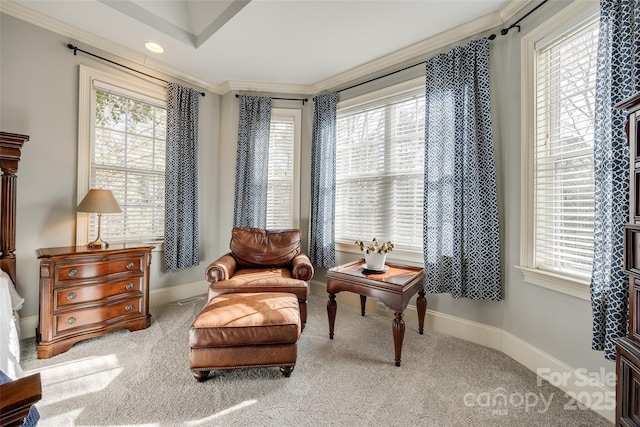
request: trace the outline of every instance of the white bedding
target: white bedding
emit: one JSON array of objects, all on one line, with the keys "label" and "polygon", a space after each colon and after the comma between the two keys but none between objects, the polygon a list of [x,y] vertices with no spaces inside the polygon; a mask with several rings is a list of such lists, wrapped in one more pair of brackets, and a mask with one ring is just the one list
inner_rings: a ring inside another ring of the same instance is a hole
[{"label": "white bedding", "polygon": [[18,310],[22,308],[24,300],[17,292],[9,276],[5,272],[0,270],[0,371],[4,372],[9,378],[15,379],[23,377],[23,373],[20,363],[20,331]]}]

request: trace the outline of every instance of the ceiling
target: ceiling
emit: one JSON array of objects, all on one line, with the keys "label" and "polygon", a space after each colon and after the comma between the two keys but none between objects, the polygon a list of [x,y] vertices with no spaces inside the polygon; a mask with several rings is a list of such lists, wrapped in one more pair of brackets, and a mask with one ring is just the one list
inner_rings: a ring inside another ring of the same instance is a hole
[{"label": "ceiling", "polygon": [[[219,93],[234,89],[270,88],[284,92],[308,92],[344,82],[417,56],[448,43],[503,24],[531,0],[327,0],[323,1],[307,0],[164,0],[160,1],[140,0],[1,0],[1,11],[62,33],[89,46],[93,46],[197,84]],[[164,54],[154,54],[144,48],[145,41],[155,41],[165,48]],[[447,33],[458,38],[446,38]]]}]

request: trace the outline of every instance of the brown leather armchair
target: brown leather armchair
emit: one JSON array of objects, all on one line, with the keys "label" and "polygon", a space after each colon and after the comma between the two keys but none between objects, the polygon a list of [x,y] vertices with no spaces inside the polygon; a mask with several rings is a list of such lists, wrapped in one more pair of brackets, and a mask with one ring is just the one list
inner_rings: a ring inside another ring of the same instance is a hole
[{"label": "brown leather armchair", "polygon": [[210,284],[208,294],[209,300],[221,294],[236,292],[283,292],[295,294],[298,299],[302,328],[306,324],[307,316],[308,281],[313,277],[314,270],[309,258],[300,251],[300,230],[266,230],[254,228],[233,228],[230,246],[231,252],[221,257],[207,267],[205,275]]}]

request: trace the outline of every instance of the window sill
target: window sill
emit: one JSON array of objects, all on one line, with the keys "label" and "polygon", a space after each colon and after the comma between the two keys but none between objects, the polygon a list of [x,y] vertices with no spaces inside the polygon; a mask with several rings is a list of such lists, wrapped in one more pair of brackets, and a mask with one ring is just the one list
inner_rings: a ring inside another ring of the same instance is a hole
[{"label": "window sill", "polygon": [[590,285],[589,281],[574,278],[542,270],[519,266],[514,267],[522,272],[524,281],[528,283],[549,289],[585,300],[590,301]]}]

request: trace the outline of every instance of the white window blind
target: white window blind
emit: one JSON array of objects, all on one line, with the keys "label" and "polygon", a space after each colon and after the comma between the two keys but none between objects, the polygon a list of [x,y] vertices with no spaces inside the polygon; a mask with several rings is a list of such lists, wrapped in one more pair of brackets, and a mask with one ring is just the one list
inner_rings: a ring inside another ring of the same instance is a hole
[{"label": "white window blind", "polygon": [[[134,93],[129,94],[124,88],[120,93],[116,88],[94,85],[95,117],[93,124],[93,141],[91,153],[90,187],[111,190],[122,209],[122,214],[103,214],[101,234],[104,240],[111,242],[142,241],[153,241],[162,240],[164,233],[164,189],[166,138],[166,110],[161,105]],[[89,236],[97,236],[97,216],[92,214],[89,224]]]},{"label": "white window blind", "polygon": [[535,268],[586,278],[591,275],[593,252],[594,188],[593,143],[595,85],[595,72],[597,52],[598,22],[592,20],[547,45],[536,49],[536,106],[534,203],[535,229]]},{"label": "white window blind", "polygon": [[293,228],[294,220],[294,152],[295,122],[293,117],[281,116],[272,116],[270,129],[268,186],[267,199],[267,214],[266,225],[267,229],[284,229]]},{"label": "white window blind", "polygon": [[376,236],[379,240],[392,240],[398,249],[422,252],[422,242],[424,144],[424,89],[372,101],[352,108],[339,109],[337,116],[336,193],[336,242],[352,243],[356,240],[369,240]]}]

